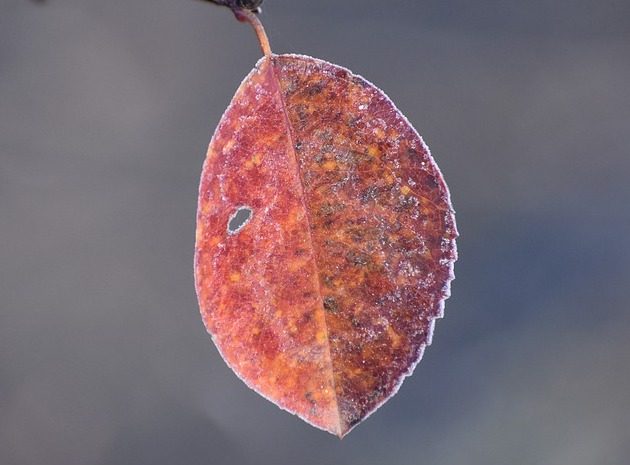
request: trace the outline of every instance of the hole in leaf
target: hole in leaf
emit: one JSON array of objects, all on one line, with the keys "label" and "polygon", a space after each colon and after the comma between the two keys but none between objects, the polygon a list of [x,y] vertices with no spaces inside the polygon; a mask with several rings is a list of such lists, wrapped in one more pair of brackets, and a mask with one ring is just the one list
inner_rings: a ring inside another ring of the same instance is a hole
[{"label": "hole in leaf", "polygon": [[248,207],[244,206],[238,208],[235,213],[231,216],[228,222],[228,234],[235,234],[239,232],[250,220],[252,216],[252,209]]}]

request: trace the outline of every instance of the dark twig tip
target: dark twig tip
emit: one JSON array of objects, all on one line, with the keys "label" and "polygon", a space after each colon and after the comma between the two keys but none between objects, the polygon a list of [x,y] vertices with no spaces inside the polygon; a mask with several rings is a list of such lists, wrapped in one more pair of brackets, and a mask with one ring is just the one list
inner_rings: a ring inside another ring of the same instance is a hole
[{"label": "dark twig tip", "polygon": [[255,13],[260,13],[261,9],[260,8],[264,0],[202,0],[204,1],[222,6],[226,6],[234,11],[242,10],[246,10],[251,11]]}]

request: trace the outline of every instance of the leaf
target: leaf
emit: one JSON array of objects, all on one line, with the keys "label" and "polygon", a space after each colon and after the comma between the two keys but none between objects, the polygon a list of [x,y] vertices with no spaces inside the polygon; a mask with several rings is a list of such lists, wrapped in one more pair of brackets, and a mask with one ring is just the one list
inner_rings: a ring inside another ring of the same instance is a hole
[{"label": "leaf", "polygon": [[266,398],[313,425],[341,437],[391,397],[414,368],[431,339],[435,319],[441,317],[453,275],[457,234],[447,186],[421,138],[388,98],[373,85],[345,69],[319,60],[299,55],[272,55],[262,58],[241,85],[216,130],[204,164],[199,194],[195,263],[197,293],[205,325],[226,362],[245,383]]}]

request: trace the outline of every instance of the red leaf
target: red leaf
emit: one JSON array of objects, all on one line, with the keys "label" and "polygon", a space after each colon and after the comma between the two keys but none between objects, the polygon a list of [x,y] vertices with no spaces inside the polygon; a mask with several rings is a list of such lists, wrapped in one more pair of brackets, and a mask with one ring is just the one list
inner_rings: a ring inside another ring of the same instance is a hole
[{"label": "red leaf", "polygon": [[435,319],[442,316],[443,302],[448,296],[455,254],[456,225],[447,186],[421,138],[381,90],[343,68],[305,56],[273,55],[262,58],[240,87],[215,132],[204,165],[199,194],[195,264],[197,292],[204,322],[225,361],[247,385],[283,408],[318,427],[342,437],[396,392],[404,377],[411,373],[431,339]]}]

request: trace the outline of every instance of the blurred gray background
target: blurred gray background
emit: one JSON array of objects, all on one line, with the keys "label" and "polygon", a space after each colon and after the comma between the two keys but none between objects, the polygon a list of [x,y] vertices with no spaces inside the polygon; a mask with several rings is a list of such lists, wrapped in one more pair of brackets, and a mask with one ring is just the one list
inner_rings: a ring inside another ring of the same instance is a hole
[{"label": "blurred gray background", "polygon": [[25,0],[1,0],[0,17],[0,461],[1,465],[210,464],[465,464],[626,465],[630,454],[630,98],[630,3],[626,0],[513,0],[472,2],[459,0],[266,0],[263,17],[275,52],[302,52],[343,65],[371,80],[388,93],[428,142],[450,185],[461,234],[453,293],[426,357],[395,397],[341,442],[284,412],[246,388],[221,360],[199,318],[192,273],[197,184],[207,144],[235,89],[261,55],[251,29],[235,21],[227,10],[190,0],[49,0],[44,6]]}]

